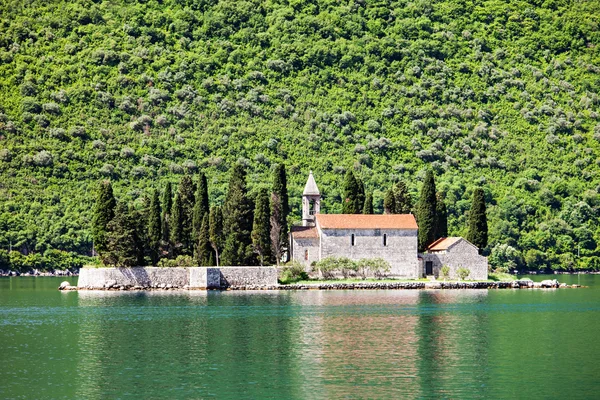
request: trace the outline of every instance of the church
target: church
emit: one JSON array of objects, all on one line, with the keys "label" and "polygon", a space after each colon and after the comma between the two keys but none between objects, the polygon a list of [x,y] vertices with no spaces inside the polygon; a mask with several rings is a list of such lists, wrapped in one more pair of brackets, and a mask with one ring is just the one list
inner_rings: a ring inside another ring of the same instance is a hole
[{"label": "church", "polygon": [[478,249],[463,238],[442,238],[431,245],[424,254],[418,254],[418,226],[413,214],[320,214],[321,195],[311,171],[302,195],[302,226],[293,226],[290,233],[290,246],[292,259],[304,265],[306,271],[310,271],[312,263],[328,257],[347,257],[354,260],[369,258],[381,258],[389,262],[391,269],[389,276],[397,278],[417,279],[426,276],[440,276],[442,266],[448,265],[450,269],[450,278],[455,278],[457,269],[463,267],[472,271],[468,279],[487,280],[487,258],[478,255]]}]

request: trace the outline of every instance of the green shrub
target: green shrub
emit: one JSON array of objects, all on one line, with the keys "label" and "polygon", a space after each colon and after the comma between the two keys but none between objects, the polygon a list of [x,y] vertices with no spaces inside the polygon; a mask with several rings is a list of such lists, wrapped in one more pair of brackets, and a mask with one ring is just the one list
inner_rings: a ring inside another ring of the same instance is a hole
[{"label": "green shrub", "polygon": [[191,256],[184,255],[180,255],[175,259],[162,259],[157,263],[157,267],[192,267],[197,266],[194,260]]},{"label": "green shrub", "polygon": [[449,266],[445,265],[441,267],[441,277],[445,280],[449,278],[450,270]]},{"label": "green shrub", "polygon": [[289,265],[284,266],[280,273],[279,282],[282,284],[288,284],[296,282],[303,280],[307,280],[309,279],[308,275],[305,271],[303,265],[296,261],[294,261]]},{"label": "green shrub", "polygon": [[464,268],[462,267],[457,269],[457,275],[459,276],[460,280],[464,280],[470,275],[470,271],[468,268]]},{"label": "green shrub", "polygon": [[358,269],[361,273],[361,276],[365,279],[370,271],[376,278],[381,279],[387,277],[391,269],[391,265],[385,260],[381,258],[374,258],[372,259],[361,259],[357,261]]}]

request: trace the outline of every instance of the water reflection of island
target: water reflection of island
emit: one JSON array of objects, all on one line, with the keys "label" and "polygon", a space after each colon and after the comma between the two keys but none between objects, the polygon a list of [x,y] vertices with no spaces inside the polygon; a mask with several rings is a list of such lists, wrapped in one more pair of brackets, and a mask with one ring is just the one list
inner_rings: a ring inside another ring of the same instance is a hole
[{"label": "water reflection of island", "polygon": [[463,391],[471,395],[482,391],[487,379],[487,371],[479,367],[487,357],[486,318],[482,313],[473,312],[474,305],[486,301],[488,290],[477,291],[419,291],[327,292],[301,293],[296,300],[306,306],[322,308],[322,312],[316,312],[301,321],[302,343],[298,356],[302,361],[304,378],[309,389],[319,387],[325,397],[394,397],[413,398],[445,395],[442,388]]},{"label": "water reflection of island", "polygon": [[184,293],[156,292],[127,293],[111,292],[78,292],[81,317],[79,340],[81,358],[78,367],[81,396],[89,398],[118,397],[127,391],[140,397],[151,397],[157,393],[197,397],[213,395],[252,397],[328,398],[335,397],[442,397],[448,393],[485,396],[488,377],[487,358],[488,322],[484,305],[487,300],[488,291],[465,290],[460,291],[335,291],[281,292],[188,292]]}]

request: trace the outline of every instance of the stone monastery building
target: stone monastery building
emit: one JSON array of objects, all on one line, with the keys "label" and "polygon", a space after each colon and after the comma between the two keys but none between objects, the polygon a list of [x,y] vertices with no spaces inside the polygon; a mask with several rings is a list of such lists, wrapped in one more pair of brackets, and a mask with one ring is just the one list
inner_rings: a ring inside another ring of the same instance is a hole
[{"label": "stone monastery building", "polygon": [[347,257],[354,260],[369,258],[383,258],[391,264],[390,276],[415,279],[427,276],[439,276],[442,266],[447,265],[450,269],[450,278],[456,278],[457,269],[463,267],[472,271],[467,279],[478,280],[487,280],[487,258],[479,255],[477,247],[462,238],[442,238],[433,243],[424,254],[418,254],[418,227],[413,214],[320,214],[320,193],[311,171],[303,192],[302,207],[302,226],[294,226],[290,234],[292,258],[304,265],[308,272],[312,263],[328,257]]}]

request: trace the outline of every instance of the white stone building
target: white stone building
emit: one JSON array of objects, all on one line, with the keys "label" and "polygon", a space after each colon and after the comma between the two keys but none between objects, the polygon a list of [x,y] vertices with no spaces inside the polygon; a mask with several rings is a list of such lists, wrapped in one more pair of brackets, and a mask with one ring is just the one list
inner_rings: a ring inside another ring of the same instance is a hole
[{"label": "white stone building", "polygon": [[452,277],[456,276],[456,269],[462,266],[472,269],[470,279],[487,279],[487,259],[478,255],[477,248],[462,238],[448,246],[447,254],[435,254],[436,248],[431,248],[432,254],[418,255],[418,227],[413,214],[383,214],[374,215],[352,214],[320,214],[320,193],[311,171],[304,189],[302,203],[302,226],[293,226],[290,235],[291,257],[305,266],[305,271],[310,271],[312,264],[326,257],[347,257],[354,260],[369,258],[383,258],[391,264],[390,276],[415,279],[430,275],[438,276],[442,265],[450,263]]},{"label": "white stone building", "polygon": [[470,273],[467,279],[472,280],[487,280],[488,276],[488,262],[486,257],[480,255],[477,247],[465,239],[460,237],[449,237],[445,238],[440,238],[430,245],[424,253],[420,255],[425,275],[440,277],[442,266],[449,266],[449,279],[458,279],[457,269],[464,268],[468,269]]}]

